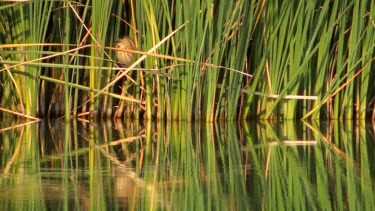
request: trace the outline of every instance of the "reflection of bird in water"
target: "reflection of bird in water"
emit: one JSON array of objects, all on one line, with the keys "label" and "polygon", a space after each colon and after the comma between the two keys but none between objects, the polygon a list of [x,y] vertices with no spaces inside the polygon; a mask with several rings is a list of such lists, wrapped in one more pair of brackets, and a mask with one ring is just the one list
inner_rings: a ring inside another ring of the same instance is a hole
[{"label": "reflection of bird in water", "polygon": [[[123,51],[116,51],[116,55],[117,61],[121,63],[121,65],[126,67],[130,66],[133,62],[134,53]],[[119,39],[119,40],[115,42],[115,47],[117,48],[131,50],[136,50],[135,44],[131,38],[127,36],[124,36]]]}]

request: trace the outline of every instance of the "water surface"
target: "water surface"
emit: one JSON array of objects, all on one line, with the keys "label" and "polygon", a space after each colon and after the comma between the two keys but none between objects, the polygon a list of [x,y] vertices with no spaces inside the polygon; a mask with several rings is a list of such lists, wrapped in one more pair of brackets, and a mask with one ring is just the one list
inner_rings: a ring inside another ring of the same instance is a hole
[{"label": "water surface", "polygon": [[24,122],[18,120],[5,119],[1,121],[0,146],[1,171],[0,180],[0,210],[122,210],[126,209],[137,210],[290,210],[368,210],[374,208],[374,181],[375,163],[374,126],[361,122],[339,122],[313,123],[291,121],[275,123],[269,122],[188,123],[184,122],[138,122],[106,121],[95,123],[78,121],[66,122],[47,120],[14,128],[7,128]]}]

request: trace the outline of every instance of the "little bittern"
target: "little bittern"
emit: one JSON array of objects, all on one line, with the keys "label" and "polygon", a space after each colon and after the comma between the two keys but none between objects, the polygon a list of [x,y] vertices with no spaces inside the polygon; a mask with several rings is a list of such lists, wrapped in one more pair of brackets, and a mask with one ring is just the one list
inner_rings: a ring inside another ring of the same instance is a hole
[{"label": "little bittern", "polygon": [[[126,67],[130,66],[133,62],[133,60],[134,54],[130,52],[116,50],[116,55],[117,61],[121,63],[121,65]],[[123,49],[134,50],[136,49],[135,45],[133,41],[130,37],[126,36],[123,36],[125,37],[121,37],[118,41],[115,42],[115,47],[118,48]]]}]

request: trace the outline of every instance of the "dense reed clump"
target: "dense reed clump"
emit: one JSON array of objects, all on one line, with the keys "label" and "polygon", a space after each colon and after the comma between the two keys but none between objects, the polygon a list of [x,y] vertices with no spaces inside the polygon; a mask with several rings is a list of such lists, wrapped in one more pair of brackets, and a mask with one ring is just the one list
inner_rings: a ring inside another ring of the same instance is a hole
[{"label": "dense reed clump", "polygon": [[[124,1],[106,0],[52,1],[0,2],[0,87],[1,109],[29,117],[44,116],[63,116],[67,119],[87,115],[91,118],[102,117],[113,117],[179,120],[202,120],[206,121],[257,118],[265,119],[324,118],[356,119],[375,118],[375,90],[371,84],[374,80],[375,14],[375,2],[370,0],[358,1],[280,1],[276,0],[264,1],[216,1],[210,0],[196,1],[178,0]],[[126,68],[115,61],[115,41],[124,35],[129,35],[134,41],[138,51],[126,51],[136,55],[133,64]]]}]

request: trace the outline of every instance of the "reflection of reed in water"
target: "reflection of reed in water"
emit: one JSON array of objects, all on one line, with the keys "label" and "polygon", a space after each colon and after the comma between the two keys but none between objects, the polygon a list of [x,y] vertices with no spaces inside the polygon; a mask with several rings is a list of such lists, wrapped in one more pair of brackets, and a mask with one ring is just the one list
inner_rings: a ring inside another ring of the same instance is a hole
[{"label": "reflection of reed in water", "polygon": [[[135,174],[126,167],[124,165],[120,165],[115,167],[115,181],[114,185],[115,191],[115,195],[118,197],[131,200],[134,196],[139,195],[143,195],[144,187],[144,181],[136,178]],[[129,204],[127,200],[121,200],[121,202],[125,204]]]},{"label": "reflection of reed in water", "polygon": [[[131,65],[133,61],[134,55],[134,53],[123,51],[117,50],[116,53],[116,57],[117,61],[121,63],[121,65],[127,67]],[[122,37],[117,41],[115,43],[115,47],[124,50],[134,50],[136,49],[135,45],[133,41],[130,37],[126,36],[123,37]]]}]

